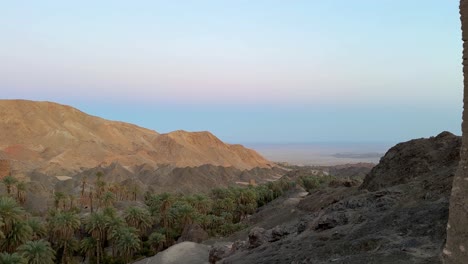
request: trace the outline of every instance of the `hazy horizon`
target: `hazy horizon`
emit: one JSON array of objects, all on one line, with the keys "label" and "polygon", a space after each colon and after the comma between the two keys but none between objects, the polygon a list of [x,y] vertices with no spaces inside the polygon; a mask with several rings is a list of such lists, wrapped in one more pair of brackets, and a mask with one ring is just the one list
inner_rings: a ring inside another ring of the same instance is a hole
[{"label": "hazy horizon", "polygon": [[[245,144],[245,146],[254,149],[267,159],[276,162],[287,162],[296,165],[313,165],[322,166],[361,163],[372,163],[377,164],[382,156],[387,152],[389,148],[396,144],[392,142],[318,142],[313,143],[295,143],[291,144],[277,143],[256,143]],[[344,154],[337,158],[336,154]]]},{"label": "hazy horizon", "polygon": [[209,1],[143,1],[139,2],[107,1],[80,3],[49,1],[24,3],[13,1],[2,3],[0,10],[0,45],[0,87],[3,99],[15,98],[52,101],[73,106],[87,113],[109,119],[133,123],[162,133],[180,129],[191,131],[209,130],[222,140],[233,143],[379,142],[399,142],[416,138],[434,136],[445,130],[460,135],[462,106],[461,39],[458,3],[454,1],[407,1],[399,0],[375,1],[366,0],[357,2],[319,1],[296,1],[287,3],[280,1],[239,1],[231,2]]}]

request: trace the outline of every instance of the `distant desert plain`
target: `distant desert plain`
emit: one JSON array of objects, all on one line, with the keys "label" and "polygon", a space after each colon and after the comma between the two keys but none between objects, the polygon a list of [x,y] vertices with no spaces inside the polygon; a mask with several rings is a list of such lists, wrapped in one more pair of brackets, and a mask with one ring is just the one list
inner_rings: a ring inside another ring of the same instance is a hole
[{"label": "distant desert plain", "polygon": [[300,143],[288,144],[260,143],[244,144],[246,147],[254,149],[267,159],[276,162],[286,162],[295,165],[330,166],[355,163],[372,163],[377,164],[390,147],[394,145],[394,142],[377,142],[373,143],[365,142],[319,142],[315,143]]}]

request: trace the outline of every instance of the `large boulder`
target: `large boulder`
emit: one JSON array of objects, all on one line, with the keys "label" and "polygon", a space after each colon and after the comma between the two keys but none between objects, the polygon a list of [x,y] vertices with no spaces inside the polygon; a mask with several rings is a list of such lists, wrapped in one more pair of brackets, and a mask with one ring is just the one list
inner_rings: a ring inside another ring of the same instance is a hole
[{"label": "large boulder", "polygon": [[249,233],[248,236],[248,244],[250,248],[255,248],[260,246],[266,243],[278,241],[279,240],[285,236],[289,234],[289,232],[282,227],[281,226],[277,226],[271,229],[267,230],[263,229],[265,228],[256,227],[252,228]]},{"label": "large boulder", "polygon": [[249,233],[248,235],[249,247],[251,248],[255,248],[260,246],[265,243],[269,240],[267,236],[266,230],[263,228],[258,227],[254,227]]},{"label": "large boulder", "polygon": [[366,176],[363,183],[360,188],[372,191],[397,185],[406,183],[417,177],[433,174],[452,176],[455,172],[460,159],[461,137],[456,136],[449,132],[443,132],[437,136],[426,139],[417,139],[398,144],[390,149],[381,160],[379,164],[372,169],[370,173]]},{"label": "large boulder", "polygon": [[233,244],[229,243],[218,243],[220,244],[215,244],[211,249],[209,253],[209,263],[211,264],[215,264],[219,261],[227,257],[233,253]]},{"label": "large boulder", "polygon": [[200,225],[196,224],[192,224],[185,227],[178,241],[179,242],[189,241],[192,242],[200,243],[209,238],[209,235]]}]

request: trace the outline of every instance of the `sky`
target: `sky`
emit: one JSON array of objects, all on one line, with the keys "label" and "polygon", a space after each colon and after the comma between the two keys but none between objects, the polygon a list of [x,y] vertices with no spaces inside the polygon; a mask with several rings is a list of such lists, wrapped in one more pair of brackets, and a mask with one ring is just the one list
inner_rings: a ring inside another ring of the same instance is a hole
[{"label": "sky", "polygon": [[90,114],[137,124],[163,133],[180,129],[191,131],[209,130],[223,140],[234,143],[373,142],[396,142],[435,135],[445,130],[460,134],[463,78],[461,64],[462,43],[457,1],[423,0],[297,0],[291,1],[269,0],[117,1],[14,1],[0,0],[0,99],[14,98],[52,101],[71,105]]}]

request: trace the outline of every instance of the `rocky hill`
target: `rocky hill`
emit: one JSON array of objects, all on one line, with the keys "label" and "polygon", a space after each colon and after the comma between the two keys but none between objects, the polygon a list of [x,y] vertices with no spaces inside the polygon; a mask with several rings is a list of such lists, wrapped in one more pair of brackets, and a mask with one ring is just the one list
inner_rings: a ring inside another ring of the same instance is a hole
[{"label": "rocky hill", "polygon": [[445,131],[438,136],[427,139],[419,139],[399,144],[390,150],[366,177],[362,186],[358,187],[332,186],[314,191],[304,198],[298,199],[294,194],[274,201],[249,218],[251,229],[216,242],[210,253],[210,263],[334,263],[352,264],[371,263],[441,263],[440,255],[445,242],[451,184],[458,165],[461,142],[461,138]]},{"label": "rocky hill", "polygon": [[89,115],[69,106],[48,102],[39,102],[20,100],[0,100],[0,130],[3,134],[0,138],[0,154],[13,162],[13,169],[21,171],[30,171],[34,170],[51,175],[68,175],[101,165],[105,166],[117,162],[124,166],[147,164],[154,167],[161,164],[172,165],[178,167],[209,165],[228,167],[232,167],[243,170],[259,167],[268,168],[271,163],[254,151],[239,145],[233,145],[224,143],[209,132],[195,132],[177,131],[166,134],[159,134],[158,132],[127,123],[112,121]]}]

